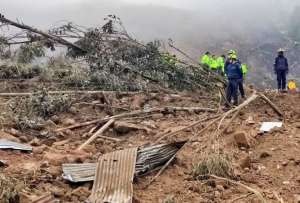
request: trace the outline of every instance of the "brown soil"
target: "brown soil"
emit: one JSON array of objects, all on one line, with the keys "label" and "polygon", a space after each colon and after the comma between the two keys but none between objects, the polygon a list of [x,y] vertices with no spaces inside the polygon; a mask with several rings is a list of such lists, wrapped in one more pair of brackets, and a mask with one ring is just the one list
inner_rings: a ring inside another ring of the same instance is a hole
[{"label": "brown soil", "polygon": [[[261,100],[256,101],[243,110],[227,131],[217,142],[214,134],[216,126],[212,127],[200,135],[196,134],[208,124],[206,122],[192,129],[186,130],[173,137],[165,139],[163,143],[186,140],[192,136],[197,135],[197,140],[187,144],[179,154],[175,162],[168,167],[158,179],[145,189],[145,186],[156,173],[150,174],[137,180],[134,186],[134,202],[145,203],[163,202],[168,197],[172,197],[177,203],[190,202],[232,202],[236,198],[247,195],[248,191],[233,184],[213,179],[201,181],[195,180],[191,175],[192,167],[210,153],[214,153],[213,147],[220,143],[221,152],[228,154],[232,158],[236,176],[236,180],[261,192],[268,202],[279,202],[277,198],[283,198],[284,202],[296,202],[296,195],[300,195],[300,95],[282,94],[267,94],[284,112],[286,116],[284,127],[264,134],[258,133],[262,121],[275,121],[280,119],[271,108]],[[157,114],[151,117],[131,120],[135,123],[141,124],[152,129],[152,133],[147,133],[142,130],[132,131],[124,135],[119,135],[111,129],[104,134],[110,136],[121,138],[122,142],[116,143],[98,138],[83,151],[77,153],[76,148],[88,138],[84,134],[94,126],[86,127],[60,133],[52,132],[51,137],[43,138],[38,131],[28,131],[20,133],[29,140],[19,135],[13,137],[33,146],[33,153],[8,150],[0,150],[0,160],[6,160],[8,167],[0,167],[0,173],[13,177],[21,182],[25,182],[25,187],[22,193],[22,202],[29,202],[33,199],[50,191],[55,197],[63,202],[83,202],[90,194],[92,183],[72,184],[62,179],[61,163],[68,163],[96,162],[97,158],[105,153],[134,146],[141,146],[150,144],[157,140],[162,132],[172,131],[198,120],[207,115],[203,113],[196,114],[189,112],[177,112],[173,114]],[[186,94],[180,98],[175,99],[163,94],[152,96],[148,94],[146,102],[141,102],[143,106],[157,107],[170,106],[197,106],[213,108],[217,106],[218,101],[210,101],[206,99],[199,99],[197,95]],[[74,105],[76,110],[58,115],[59,119],[57,128],[63,126],[67,119],[72,119],[77,123],[119,113],[118,111],[96,106],[95,105]],[[249,138],[250,148],[239,148],[234,141],[233,134],[238,131],[245,132]],[[112,103],[112,105],[127,108],[131,105],[133,97],[118,97],[112,95],[108,98]],[[10,131],[12,124],[6,119],[5,106],[1,106],[4,123],[2,131]],[[260,202],[255,195],[250,195],[234,202]],[[94,97],[81,97],[79,102],[91,102],[99,99]],[[255,124],[250,124],[246,121],[252,116]],[[7,133],[0,132],[0,138],[7,137]],[[5,103],[9,100],[1,98],[1,102]]]}]

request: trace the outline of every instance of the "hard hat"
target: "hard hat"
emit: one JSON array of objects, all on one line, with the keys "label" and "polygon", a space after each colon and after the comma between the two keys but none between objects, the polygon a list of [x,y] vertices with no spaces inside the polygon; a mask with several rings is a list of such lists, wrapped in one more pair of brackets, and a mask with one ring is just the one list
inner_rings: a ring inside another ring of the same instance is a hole
[{"label": "hard hat", "polygon": [[285,50],[283,48],[279,48],[277,52],[284,52]]},{"label": "hard hat", "polygon": [[231,59],[235,59],[236,60],[237,59],[237,55],[235,54],[231,54],[230,57]]},{"label": "hard hat", "polygon": [[229,50],[228,53],[228,55],[235,54],[236,56],[236,51],[234,50]]}]

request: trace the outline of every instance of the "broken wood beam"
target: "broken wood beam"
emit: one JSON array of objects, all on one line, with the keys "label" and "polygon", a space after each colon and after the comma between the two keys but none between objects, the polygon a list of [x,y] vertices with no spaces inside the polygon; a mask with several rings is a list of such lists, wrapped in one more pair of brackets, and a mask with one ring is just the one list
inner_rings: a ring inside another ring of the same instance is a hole
[{"label": "broken wood beam", "polygon": [[180,132],[190,128],[192,128],[202,123],[203,122],[204,122],[211,119],[217,118],[220,116],[218,115],[211,117],[207,117],[198,121],[195,122],[185,127],[179,129],[172,132],[159,135],[161,137],[155,141],[154,144],[160,143],[159,142],[167,137],[173,136],[179,133]]},{"label": "broken wood beam", "polygon": [[[170,111],[171,110],[177,109],[178,110],[186,111],[190,109],[190,107],[184,108],[186,107],[169,107],[165,108],[154,108],[147,110],[139,110],[120,114],[106,118],[98,119],[95,120],[82,123],[73,125],[70,126],[57,129],[56,132],[65,131],[63,130],[73,129],[90,125],[98,123],[101,123],[106,122],[111,119],[119,119],[123,118],[136,116],[145,114],[162,113],[166,113]],[[196,109],[199,111],[216,112],[217,110],[205,108],[197,107],[192,107],[192,109]]]},{"label": "broken wood beam", "polygon": [[266,96],[262,93],[258,93],[259,96],[272,107],[279,116],[284,117],[284,116],[283,112],[278,108],[280,107],[278,107]]},{"label": "broken wood beam", "polygon": [[[54,94],[52,95],[59,94],[110,94],[117,93],[123,95],[134,95],[139,93],[141,92],[126,92],[108,91],[73,91],[69,90],[71,91],[49,91],[48,94]],[[25,93],[0,93],[0,97],[11,97],[26,96],[26,97],[34,95],[36,93],[27,92]]]},{"label": "broken wood beam", "polygon": [[93,141],[98,137],[99,137],[107,139],[114,141],[120,141],[119,139],[113,138],[102,136],[100,135],[103,134],[115,121],[116,120],[112,119],[110,120],[95,133],[84,143],[78,148],[78,150],[82,150],[85,146],[89,144]]}]

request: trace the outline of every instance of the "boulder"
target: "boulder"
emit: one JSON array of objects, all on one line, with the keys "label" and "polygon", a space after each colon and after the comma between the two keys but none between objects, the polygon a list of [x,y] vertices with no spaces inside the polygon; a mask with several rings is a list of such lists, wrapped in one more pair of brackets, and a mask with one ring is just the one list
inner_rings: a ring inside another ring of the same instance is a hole
[{"label": "boulder", "polygon": [[250,145],[249,141],[245,132],[235,132],[233,136],[236,143],[239,147],[243,147],[248,148],[250,147]]}]

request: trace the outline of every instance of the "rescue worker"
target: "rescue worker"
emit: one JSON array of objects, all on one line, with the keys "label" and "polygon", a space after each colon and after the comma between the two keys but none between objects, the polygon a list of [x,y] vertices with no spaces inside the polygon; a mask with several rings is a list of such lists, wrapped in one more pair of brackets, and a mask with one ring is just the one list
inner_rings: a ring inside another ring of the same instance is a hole
[{"label": "rescue worker", "polygon": [[239,80],[238,87],[242,98],[245,99],[245,93],[243,85],[245,77],[248,71],[248,68],[246,64],[244,62],[241,66],[242,74],[241,73],[241,78]]},{"label": "rescue worker", "polygon": [[[239,61],[237,60],[237,56],[235,55],[231,55],[231,57],[228,61],[224,69],[225,69],[225,73],[228,79],[228,85],[226,94],[226,98],[229,103],[231,103],[232,97],[234,101],[234,105],[238,105],[238,82],[242,74],[241,65]],[[228,104],[227,105],[228,107]]]},{"label": "rescue worker", "polygon": [[206,52],[201,58],[200,62],[202,63],[200,64],[206,65],[204,66],[210,67],[211,63],[211,56],[210,52]]},{"label": "rescue worker", "polygon": [[234,50],[229,50],[227,54],[227,59],[226,59],[224,67],[227,65],[227,62],[228,64],[232,56],[236,56],[237,58],[237,52]]},{"label": "rescue worker", "polygon": [[286,90],[286,75],[288,74],[289,68],[288,61],[286,57],[284,55],[284,51],[283,49],[279,49],[278,51],[278,55],[275,60],[274,69],[274,71],[277,76],[277,83],[278,91],[282,91]]},{"label": "rescue worker", "polygon": [[210,63],[210,68],[212,71],[217,72],[218,70],[218,65],[219,67],[217,59],[215,55],[212,55]]},{"label": "rescue worker", "polygon": [[217,58],[218,70],[220,74],[224,74],[225,60],[226,59],[225,55],[222,55]]}]

